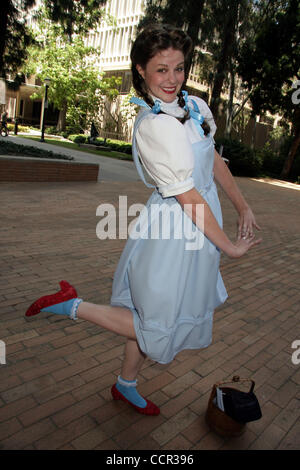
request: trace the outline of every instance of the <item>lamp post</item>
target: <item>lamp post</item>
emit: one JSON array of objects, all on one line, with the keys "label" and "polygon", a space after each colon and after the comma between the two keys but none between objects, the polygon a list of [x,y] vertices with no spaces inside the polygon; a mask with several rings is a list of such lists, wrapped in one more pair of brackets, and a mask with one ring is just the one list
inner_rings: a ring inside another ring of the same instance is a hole
[{"label": "lamp post", "polygon": [[42,127],[41,131],[42,131],[40,142],[45,142],[44,138],[45,124],[45,109],[49,108],[48,107],[48,102],[47,98],[48,94],[48,89],[51,81],[49,78],[45,78],[44,82],[45,84],[45,90],[44,103],[42,113]]}]

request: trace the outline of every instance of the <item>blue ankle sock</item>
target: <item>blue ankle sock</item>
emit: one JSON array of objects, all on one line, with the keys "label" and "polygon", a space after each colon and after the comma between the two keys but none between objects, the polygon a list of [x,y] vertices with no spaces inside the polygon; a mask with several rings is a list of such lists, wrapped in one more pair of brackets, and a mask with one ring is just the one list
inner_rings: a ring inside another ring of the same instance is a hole
[{"label": "blue ankle sock", "polygon": [[135,405],[141,408],[145,408],[147,405],[147,403],[144,398],[140,395],[136,389],[137,381],[128,381],[119,376],[118,379],[116,386],[119,392],[123,394],[127,400],[128,400]]},{"label": "blue ankle sock", "polygon": [[60,315],[66,315],[70,317],[71,319],[76,320],[77,318],[77,310],[79,305],[82,301],[83,300],[78,298],[74,298],[67,301],[52,305],[48,307],[41,309],[42,312],[47,312]]}]

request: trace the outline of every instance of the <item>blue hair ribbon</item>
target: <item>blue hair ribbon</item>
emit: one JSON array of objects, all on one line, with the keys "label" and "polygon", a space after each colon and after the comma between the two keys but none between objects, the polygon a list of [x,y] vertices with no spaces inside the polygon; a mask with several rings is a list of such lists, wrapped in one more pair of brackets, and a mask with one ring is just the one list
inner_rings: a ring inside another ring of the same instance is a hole
[{"label": "blue hair ribbon", "polygon": [[[191,118],[192,118],[201,136],[204,137],[204,131],[201,125],[204,121],[204,117],[201,114],[197,104],[193,99],[192,102],[195,109],[191,109],[188,105],[188,94],[184,89],[182,92],[185,102],[185,106],[184,108],[187,112],[189,110]],[[132,97],[129,102],[144,107],[149,108],[154,114],[158,114],[161,110],[161,103],[159,100],[155,100],[154,105],[152,108],[143,100],[137,97]]]},{"label": "blue hair ribbon", "polygon": [[133,103],[143,107],[149,108],[154,114],[158,114],[161,110],[160,102],[159,100],[155,100],[154,105],[152,108],[143,100],[137,97],[133,97],[130,99],[130,103]]},{"label": "blue hair ribbon", "polygon": [[185,102],[186,103],[184,108],[185,110],[189,110],[191,118],[194,120],[194,123],[201,136],[204,137],[204,131],[201,125],[204,121],[204,117],[201,114],[198,106],[196,102],[197,101],[191,100],[193,104],[194,108],[195,109],[191,109],[188,105],[188,95],[187,91],[183,90],[182,92]]},{"label": "blue hair ribbon", "polygon": [[150,110],[150,106],[143,100],[137,97],[133,97],[130,99],[130,103],[132,103],[140,106],[149,108]]},{"label": "blue hair ribbon", "polygon": [[155,100],[154,105],[152,108],[152,112],[155,114],[157,114],[161,111],[161,107],[160,102],[159,100]]}]

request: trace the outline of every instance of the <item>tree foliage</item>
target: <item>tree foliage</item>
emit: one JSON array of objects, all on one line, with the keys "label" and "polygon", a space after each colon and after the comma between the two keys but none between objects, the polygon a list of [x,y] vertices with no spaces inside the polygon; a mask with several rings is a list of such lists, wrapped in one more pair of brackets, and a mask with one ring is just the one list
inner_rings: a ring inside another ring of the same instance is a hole
[{"label": "tree foliage", "polygon": [[268,16],[267,20],[260,24],[260,28],[256,31],[254,36],[245,42],[240,54],[238,71],[250,93],[253,114],[260,114],[267,111],[285,116],[292,124],[292,133],[294,138],[281,175],[283,177],[287,177],[291,169],[296,152],[300,145],[300,105],[299,100],[293,100],[292,96],[294,92],[293,83],[300,79],[300,5],[298,0],[273,2],[272,16]]},{"label": "tree foliage", "polygon": [[[36,0],[1,0],[0,29],[0,76],[5,77],[9,74],[15,74],[26,60],[28,47],[34,42],[32,31],[26,24],[25,18],[28,11],[36,4]],[[105,16],[104,7],[108,0],[43,0],[44,11],[38,10],[34,15],[36,19],[42,14],[54,23],[61,26],[64,33],[71,43],[73,33],[79,34],[86,33],[91,29]]]},{"label": "tree foliage", "polygon": [[[192,32],[195,47],[194,54],[194,62],[199,63],[199,71],[201,78],[205,80],[211,89],[210,107],[216,120],[220,112],[221,97],[224,90],[228,91],[228,99],[222,112],[226,111],[226,136],[230,135],[232,124],[247,101],[251,101],[254,116],[268,111],[280,113],[292,122],[294,140],[281,176],[287,176],[300,143],[300,116],[299,103],[293,104],[291,97],[293,92],[292,85],[299,78],[300,36],[300,28],[299,0],[207,0],[201,1],[187,0],[183,2],[176,0],[152,0],[147,2],[146,15],[142,20],[140,26],[155,21],[170,23]],[[238,86],[241,105],[234,105],[234,98],[238,82],[242,81],[246,86]]]},{"label": "tree foliage", "polygon": [[45,14],[52,22],[61,26],[64,34],[68,37],[71,43],[73,34],[77,34],[88,33],[104,16],[105,12],[103,6],[108,2],[105,0],[44,0]]},{"label": "tree foliage", "polygon": [[203,39],[203,46],[212,56],[214,67],[212,71],[212,80],[210,106],[213,114],[217,118],[220,112],[221,98],[222,91],[229,85],[231,94],[228,105],[232,107],[232,102],[235,89],[235,79],[238,51],[246,36],[249,34],[252,2],[248,0],[208,0],[206,4],[206,12],[202,35]]},{"label": "tree foliage", "polygon": [[15,74],[27,58],[27,48],[33,41],[33,36],[28,27],[26,26],[24,17],[28,9],[34,5],[35,0],[21,0],[17,2],[12,0],[1,0],[0,27],[0,76],[4,78],[11,74]]},{"label": "tree foliage", "polygon": [[[36,39],[38,46],[30,47],[30,57],[24,70],[28,75],[35,74],[42,82],[48,77],[51,81],[48,93],[48,98],[60,112],[60,118],[58,124],[58,130],[64,130],[67,118],[69,124],[80,126],[84,131],[96,117],[104,101],[104,95],[112,101],[118,94],[119,79],[113,77],[105,79],[93,65],[100,53],[96,49],[85,45],[83,34],[73,35],[71,42],[65,40],[65,35],[63,29],[60,25],[55,25],[44,17],[40,16]],[[42,89],[40,95],[44,94]]]},{"label": "tree foliage", "polygon": [[[249,13],[251,1],[247,0],[188,0],[184,2],[177,0],[168,0],[164,2],[160,0],[152,0],[147,3],[146,13],[139,26],[142,27],[146,24],[155,21],[172,24],[185,30],[193,40],[194,47],[193,62],[200,64],[200,73],[212,89],[210,104],[213,113],[217,118],[221,100],[221,93],[228,75],[230,72],[234,73],[235,67],[235,59],[239,45],[242,40],[247,28],[246,24]],[[209,63],[210,69],[206,68]]]}]

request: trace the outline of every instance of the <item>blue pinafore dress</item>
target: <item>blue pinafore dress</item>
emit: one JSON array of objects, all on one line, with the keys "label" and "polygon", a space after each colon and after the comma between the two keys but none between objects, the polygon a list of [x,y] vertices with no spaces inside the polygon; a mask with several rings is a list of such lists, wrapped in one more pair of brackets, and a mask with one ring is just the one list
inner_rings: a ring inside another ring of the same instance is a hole
[{"label": "blue pinafore dress", "polygon": [[[212,342],[213,311],[227,299],[227,293],[219,269],[220,251],[196,226],[186,214],[175,197],[163,198],[156,187],[151,195],[136,221],[133,230],[126,243],[115,272],[112,288],[111,305],[126,307],[132,311],[137,341],[141,350],[152,360],[162,364],[170,363],[178,352],[187,349],[198,349],[207,347]],[[209,135],[192,145],[195,163],[193,173],[194,185],[210,207],[218,223],[222,228],[222,214],[216,186],[213,177],[214,153],[214,141]],[[139,159],[136,141],[136,132],[141,122],[152,109],[141,110],[136,120],[133,135],[133,156],[139,175],[147,187],[155,187],[146,182]],[[193,108],[188,104],[192,118],[202,132],[198,124],[202,117],[196,104],[193,100]]]}]

